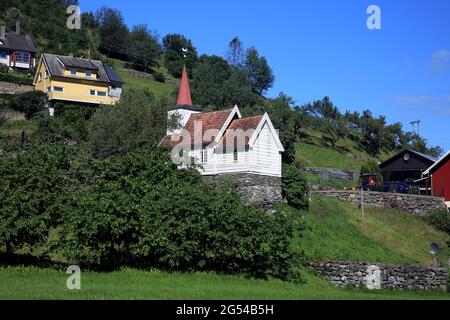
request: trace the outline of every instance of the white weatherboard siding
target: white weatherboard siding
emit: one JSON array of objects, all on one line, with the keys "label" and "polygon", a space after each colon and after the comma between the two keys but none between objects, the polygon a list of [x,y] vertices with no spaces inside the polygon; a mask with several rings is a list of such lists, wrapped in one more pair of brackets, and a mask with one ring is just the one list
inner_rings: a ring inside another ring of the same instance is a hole
[{"label": "white weatherboard siding", "polygon": [[237,161],[234,160],[234,151],[223,153],[216,151],[215,154],[212,147],[206,149],[208,152],[207,163],[201,163],[201,149],[196,149],[190,152],[190,155],[196,159],[196,163],[201,164],[202,168],[199,170],[202,175],[211,175],[232,173],[245,172],[271,176],[281,177],[281,154],[277,146],[273,135],[267,123],[265,123],[252,148],[247,151],[239,148]]},{"label": "white weatherboard siding", "polygon": [[281,154],[277,146],[273,135],[267,123],[267,121],[263,126],[253,146],[250,150],[250,156],[249,163],[250,171],[256,173],[264,175],[279,176],[281,177]]}]

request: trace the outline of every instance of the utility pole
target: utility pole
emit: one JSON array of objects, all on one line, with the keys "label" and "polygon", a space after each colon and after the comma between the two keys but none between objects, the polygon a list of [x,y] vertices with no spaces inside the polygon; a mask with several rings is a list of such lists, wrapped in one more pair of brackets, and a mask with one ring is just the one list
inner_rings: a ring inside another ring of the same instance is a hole
[{"label": "utility pole", "polygon": [[417,125],[417,135],[420,136],[420,126],[421,120],[416,120],[418,121],[411,121],[410,123],[412,126],[414,130],[414,126]]},{"label": "utility pole", "polygon": [[361,183],[361,205],[360,203],[361,209],[361,223],[364,224],[365,217],[364,206],[364,192],[363,183]]}]

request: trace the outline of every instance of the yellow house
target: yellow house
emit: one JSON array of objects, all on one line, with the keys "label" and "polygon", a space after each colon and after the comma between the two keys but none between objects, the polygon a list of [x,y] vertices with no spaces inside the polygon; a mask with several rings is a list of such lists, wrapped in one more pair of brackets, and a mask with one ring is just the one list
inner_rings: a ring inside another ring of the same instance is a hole
[{"label": "yellow house", "polygon": [[59,101],[100,105],[110,105],[115,103],[120,99],[122,92],[123,81],[113,68],[97,60],[86,59],[50,54],[43,54],[39,63],[34,82],[35,89],[47,93],[50,105],[54,105],[54,103]]}]

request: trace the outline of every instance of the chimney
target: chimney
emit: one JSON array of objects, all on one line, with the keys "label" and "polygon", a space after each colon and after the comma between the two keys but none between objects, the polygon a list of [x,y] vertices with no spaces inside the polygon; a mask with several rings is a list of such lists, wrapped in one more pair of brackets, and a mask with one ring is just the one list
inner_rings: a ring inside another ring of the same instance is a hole
[{"label": "chimney", "polygon": [[16,34],[19,35],[20,35],[20,18],[18,15],[16,18]]},{"label": "chimney", "polygon": [[74,54],[73,53],[69,53],[68,56],[73,58],[74,56]]},{"label": "chimney", "polygon": [[6,27],[4,26],[0,26],[0,39],[6,39]]}]

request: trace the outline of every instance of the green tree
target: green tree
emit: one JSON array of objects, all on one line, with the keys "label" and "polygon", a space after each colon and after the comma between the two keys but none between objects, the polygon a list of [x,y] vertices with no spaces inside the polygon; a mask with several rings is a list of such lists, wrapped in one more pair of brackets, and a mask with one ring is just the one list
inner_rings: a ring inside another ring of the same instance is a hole
[{"label": "green tree", "polygon": [[122,97],[121,101],[113,106],[106,106],[97,110],[97,111],[89,121],[88,126],[89,133],[88,140],[95,155],[102,157],[107,157],[116,154],[122,154],[145,145],[156,147],[166,133],[166,125],[167,117],[166,113],[168,106],[167,101],[157,99],[150,93],[146,91],[138,91],[133,90],[125,92]]},{"label": "green tree", "polygon": [[27,92],[13,96],[9,101],[9,107],[14,110],[20,112],[24,113],[28,120],[30,119],[39,112],[43,110],[47,103],[47,96],[44,92],[38,91],[30,91],[32,92]]},{"label": "green tree", "polygon": [[155,66],[160,55],[161,49],[156,35],[151,32],[146,25],[135,25],[130,34],[130,52],[132,52],[130,59],[135,69],[144,71],[148,71],[148,68]]},{"label": "green tree", "polygon": [[230,65],[240,68],[244,65],[245,57],[245,50],[243,45],[239,37],[235,37],[230,41],[227,55],[227,59]]},{"label": "green tree", "polygon": [[129,40],[129,31],[121,12],[119,10],[103,6],[96,13],[96,19],[99,29],[101,40],[101,51],[112,57],[125,58],[127,57]]},{"label": "green tree", "polygon": [[261,95],[265,93],[265,92],[274,85],[275,77],[272,70],[268,64],[265,57],[260,57],[256,49],[253,47],[247,50],[245,62],[245,68],[248,74],[249,82],[251,88],[257,93]]},{"label": "green tree", "polygon": [[164,64],[165,66],[174,77],[179,78],[181,77],[183,67],[184,63],[190,74],[198,58],[196,49],[193,45],[191,40],[187,38],[180,34],[168,34],[163,38]]},{"label": "green tree", "polygon": [[305,176],[301,169],[292,163],[291,165],[283,165],[282,191],[284,196],[288,202],[288,204],[298,209],[305,209],[309,207],[309,187]]}]

